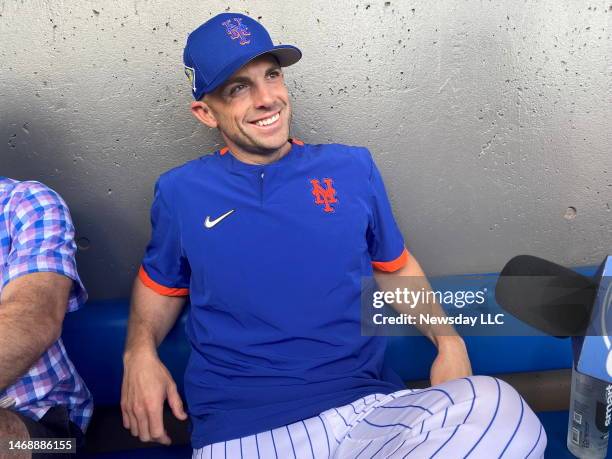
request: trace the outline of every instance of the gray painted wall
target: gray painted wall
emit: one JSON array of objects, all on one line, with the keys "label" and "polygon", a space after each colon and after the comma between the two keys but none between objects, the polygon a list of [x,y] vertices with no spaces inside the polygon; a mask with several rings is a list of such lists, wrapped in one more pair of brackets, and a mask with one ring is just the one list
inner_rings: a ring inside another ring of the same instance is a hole
[{"label": "gray painted wall", "polygon": [[189,86],[183,74],[181,55],[186,34],[210,16],[227,9],[260,17],[277,42],[297,44],[305,53],[301,62],[286,71],[295,111],[293,135],[312,143],[332,141],[370,146],[385,178],[399,224],[412,251],[431,275],[499,270],[510,257],[526,252],[569,265],[595,264],[612,251],[612,200],[610,28],[612,6],[603,1],[369,1],[178,1],[0,0],[0,174],[43,181],[60,192],[70,204],[79,235],[79,268],[93,299],[127,296],[149,235],[148,213],[154,181],[161,172],[214,149],[220,138],[191,118]]}]

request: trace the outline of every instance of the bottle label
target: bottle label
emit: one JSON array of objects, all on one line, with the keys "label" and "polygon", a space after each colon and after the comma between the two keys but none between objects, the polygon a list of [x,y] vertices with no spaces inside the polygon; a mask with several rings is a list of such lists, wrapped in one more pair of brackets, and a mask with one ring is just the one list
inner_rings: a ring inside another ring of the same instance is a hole
[{"label": "bottle label", "polygon": [[612,384],[606,384],[605,391],[603,399],[605,402],[597,401],[596,408],[595,424],[597,428],[600,432],[605,434],[609,431],[610,425],[612,421]]}]

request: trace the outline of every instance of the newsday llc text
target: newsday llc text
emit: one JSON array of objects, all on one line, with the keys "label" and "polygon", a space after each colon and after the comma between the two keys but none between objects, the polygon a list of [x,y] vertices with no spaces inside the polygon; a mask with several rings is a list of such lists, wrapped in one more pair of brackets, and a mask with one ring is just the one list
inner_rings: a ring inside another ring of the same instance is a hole
[{"label": "newsday llc text", "polygon": [[375,325],[451,325],[455,326],[460,325],[473,327],[477,325],[503,325],[505,314],[501,313],[494,314],[488,313],[482,313],[475,316],[471,316],[464,314],[460,314],[456,316],[446,316],[442,317],[426,313],[412,314],[402,313],[396,316],[388,316],[381,313],[373,315],[372,320]]},{"label": "newsday llc text", "polygon": [[475,285],[462,285],[462,289],[445,290],[430,288],[424,279],[406,277],[396,280],[390,288],[388,284],[385,290],[380,289],[372,277],[362,279],[362,297],[361,326],[362,334],[366,336],[419,336],[424,325],[435,334],[441,335],[456,332],[462,335],[470,336],[539,336],[543,333],[523,323],[510,314],[501,309],[494,299],[494,284],[488,278],[476,278],[472,281]]}]

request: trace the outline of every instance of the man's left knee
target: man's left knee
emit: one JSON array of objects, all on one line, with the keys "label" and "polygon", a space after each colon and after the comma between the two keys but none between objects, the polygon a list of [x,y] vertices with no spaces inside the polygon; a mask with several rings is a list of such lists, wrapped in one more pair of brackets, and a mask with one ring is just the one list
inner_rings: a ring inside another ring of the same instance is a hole
[{"label": "man's left knee", "polygon": [[0,438],[9,438],[19,440],[27,440],[30,438],[26,426],[16,414],[9,410],[0,408]]},{"label": "man's left knee", "polygon": [[491,376],[478,375],[466,378],[470,383],[472,392],[476,398],[486,403],[487,401],[493,404],[498,404],[502,399],[504,402],[515,403],[519,407],[521,403],[525,403],[520,395],[513,386],[502,380]]},{"label": "man's left knee", "polygon": [[[509,434],[513,436],[514,442],[523,440],[533,443],[535,436],[544,432],[540,421],[531,408],[515,388],[508,383],[500,379],[488,376],[474,376],[469,378],[473,384],[476,394],[474,407],[477,412],[475,416],[481,422],[487,425],[492,424],[498,416],[504,422],[495,422],[496,431],[507,429]],[[528,423],[529,429],[519,428],[523,423]]]},{"label": "man's left knee", "polygon": [[[0,409],[0,439],[23,440],[29,440],[30,438],[28,431],[25,425],[17,415],[11,411],[6,409]],[[9,454],[0,450],[0,459],[27,459],[31,457],[30,453]]]}]

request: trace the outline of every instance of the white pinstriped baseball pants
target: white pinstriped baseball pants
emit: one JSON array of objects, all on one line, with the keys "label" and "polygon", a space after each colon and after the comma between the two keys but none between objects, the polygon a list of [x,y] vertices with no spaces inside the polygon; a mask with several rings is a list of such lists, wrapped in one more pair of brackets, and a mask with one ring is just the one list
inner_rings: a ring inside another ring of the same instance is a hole
[{"label": "white pinstriped baseball pants", "polygon": [[237,458],[252,459],[321,459],[325,458],[352,459],[453,458],[522,458],[537,459],[543,457],[547,441],[546,434],[538,418],[515,390],[505,382],[488,376],[473,376],[450,381],[425,389],[407,389],[388,394],[372,394],[340,407],[327,410],[317,416],[285,426],[234,440],[212,444],[193,451],[192,459],[232,459]]}]

